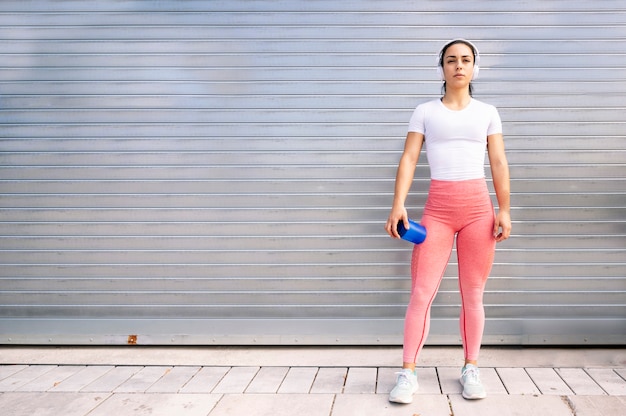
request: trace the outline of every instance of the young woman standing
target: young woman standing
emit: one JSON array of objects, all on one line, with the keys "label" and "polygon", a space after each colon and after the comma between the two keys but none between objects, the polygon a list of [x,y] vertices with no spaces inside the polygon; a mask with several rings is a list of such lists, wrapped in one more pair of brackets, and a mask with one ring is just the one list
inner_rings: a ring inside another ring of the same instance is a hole
[{"label": "young woman standing", "polygon": [[[428,232],[426,240],[413,248],[411,264],[412,288],[405,319],[403,358],[403,369],[398,375],[397,382],[389,397],[390,402],[410,403],[418,387],[415,364],[429,332],[431,306],[440,285],[456,237],[459,274],[459,286],[462,299],[460,326],[465,358],[460,380],[463,385],[463,396],[468,399],[479,399],[487,396],[480,381],[477,363],[485,319],[482,299],[485,285],[493,263],[496,243],[508,238],[511,230],[509,170],[504,148],[501,121],[496,108],[472,98],[472,81],[479,73],[479,52],[471,42],[461,39],[456,39],[444,45],[439,54],[438,67],[443,82],[444,97],[418,105],[410,121],[404,149],[397,171],[393,204],[385,228],[391,237],[400,238],[397,229],[398,222],[403,220],[405,228],[409,227],[405,203],[423,144],[425,144],[431,175],[430,187],[421,222]],[[488,192],[484,169],[485,148],[488,155],[498,206],[496,215]]]}]

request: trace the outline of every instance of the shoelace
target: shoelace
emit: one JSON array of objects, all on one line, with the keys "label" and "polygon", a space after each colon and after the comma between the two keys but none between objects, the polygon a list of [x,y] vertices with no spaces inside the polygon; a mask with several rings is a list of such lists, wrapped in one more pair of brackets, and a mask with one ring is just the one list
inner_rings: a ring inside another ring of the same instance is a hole
[{"label": "shoelace", "polygon": [[397,385],[403,387],[408,387],[412,386],[413,383],[410,381],[409,376],[407,373],[402,371],[403,372],[398,372],[394,374],[398,375]]},{"label": "shoelace", "polygon": [[477,384],[480,383],[479,375],[479,371],[477,368],[471,367],[466,369],[462,372],[462,376],[463,378],[465,383],[473,384]]}]

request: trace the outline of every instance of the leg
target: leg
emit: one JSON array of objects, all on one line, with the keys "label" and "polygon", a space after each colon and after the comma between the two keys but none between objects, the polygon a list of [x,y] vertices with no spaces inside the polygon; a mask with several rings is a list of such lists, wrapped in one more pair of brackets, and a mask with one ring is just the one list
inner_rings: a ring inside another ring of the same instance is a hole
[{"label": "leg", "polygon": [[459,269],[459,284],[462,301],[462,305],[460,321],[460,327],[463,343],[466,363],[476,364],[482,340],[485,320],[483,301],[484,288],[494,260],[496,240],[493,236],[493,212],[489,211],[479,219],[460,230],[457,237],[457,249]]},{"label": "leg", "polygon": [[413,395],[418,390],[418,383],[415,371],[415,363],[428,334],[430,315],[430,307],[437,291],[450,255],[454,234],[449,227],[425,215],[422,219],[422,224],[428,229],[428,236],[423,243],[414,247],[411,264],[412,284],[411,297],[406,313],[404,339],[403,369],[398,375],[396,383],[389,396],[389,401],[397,403],[412,403]]},{"label": "leg", "polygon": [[411,295],[405,318],[403,364],[404,368],[414,369],[417,358],[427,338],[430,325],[430,310],[441,281],[449,259],[454,239],[454,230],[448,225],[426,215],[422,219],[422,224],[426,227],[428,234],[426,240],[421,244],[414,247],[411,264],[412,286]]}]

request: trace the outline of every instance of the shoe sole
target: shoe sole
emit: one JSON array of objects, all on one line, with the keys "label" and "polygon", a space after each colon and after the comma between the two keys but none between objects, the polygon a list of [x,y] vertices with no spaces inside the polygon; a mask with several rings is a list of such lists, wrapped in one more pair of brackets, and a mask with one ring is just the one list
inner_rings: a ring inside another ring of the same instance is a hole
[{"label": "shoe sole", "polygon": [[469,396],[471,395],[466,395],[464,392],[461,396],[468,400],[477,400],[486,398],[486,394],[480,395],[475,395]]},{"label": "shoe sole", "polygon": [[412,396],[410,399],[404,400],[397,398],[399,399],[395,399],[389,398],[389,402],[401,404],[411,404],[413,400]]},{"label": "shoe sole", "polygon": [[[476,400],[483,399],[487,397],[486,393],[475,395],[467,395],[464,390],[462,393],[462,397],[463,397],[468,400]],[[464,387],[464,383],[462,378],[459,379],[461,385]]]}]

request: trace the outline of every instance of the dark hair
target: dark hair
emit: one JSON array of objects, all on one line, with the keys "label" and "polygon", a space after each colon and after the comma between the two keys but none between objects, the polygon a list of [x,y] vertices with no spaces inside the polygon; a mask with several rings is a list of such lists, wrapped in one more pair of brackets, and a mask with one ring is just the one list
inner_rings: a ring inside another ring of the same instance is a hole
[{"label": "dark hair", "polygon": [[[463,39],[456,39],[451,41],[442,48],[439,54],[439,58],[438,63],[439,67],[443,68],[443,62],[445,54],[448,48],[456,44],[462,44],[468,46],[471,50],[473,55],[474,61],[475,66],[476,62],[477,51],[474,45],[470,42]],[[445,96],[446,88],[446,82],[444,79],[442,87],[442,92]],[[469,92],[470,96],[473,96],[473,86],[470,81],[469,88]]]}]

